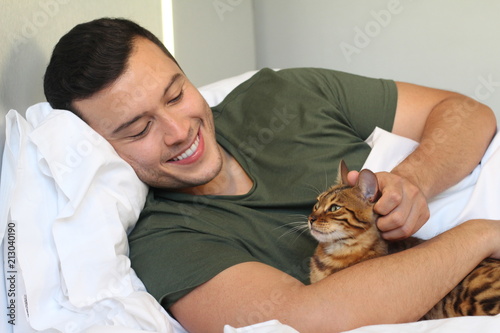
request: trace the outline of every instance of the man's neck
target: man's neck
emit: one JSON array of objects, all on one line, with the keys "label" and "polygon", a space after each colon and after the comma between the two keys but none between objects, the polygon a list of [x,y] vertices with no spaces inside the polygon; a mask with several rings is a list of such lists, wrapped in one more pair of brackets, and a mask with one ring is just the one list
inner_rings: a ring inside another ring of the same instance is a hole
[{"label": "man's neck", "polygon": [[183,192],[199,195],[242,195],[248,193],[254,184],[243,168],[235,158],[222,148],[220,148],[223,162],[221,170],[216,177],[206,184],[184,190]]}]

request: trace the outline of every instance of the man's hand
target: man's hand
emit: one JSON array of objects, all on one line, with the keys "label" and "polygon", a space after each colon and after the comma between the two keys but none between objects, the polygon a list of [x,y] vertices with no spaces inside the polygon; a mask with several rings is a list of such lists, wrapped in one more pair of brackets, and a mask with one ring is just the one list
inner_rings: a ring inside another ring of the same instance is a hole
[{"label": "man's hand", "polygon": [[[377,225],[382,234],[382,237],[388,240],[397,240],[409,237],[421,228],[429,218],[430,214],[427,201],[421,190],[414,184],[407,179],[392,173],[384,172],[378,172],[377,177],[380,191],[382,195],[374,207],[375,212],[380,215]],[[354,184],[359,173],[355,171],[351,171],[348,176],[348,180],[350,184]]]},{"label": "man's hand", "polygon": [[[496,121],[493,111],[488,107],[463,95],[447,91],[429,88],[401,82],[396,82],[398,90],[398,101],[392,133],[415,140],[420,144],[412,153],[389,173],[383,172],[377,174],[379,185],[382,195],[374,208],[380,216],[377,225],[385,239],[392,240],[402,239],[415,233],[429,218],[429,210],[427,200],[442,192],[460,181],[477,166],[496,131]],[[355,180],[358,174],[354,173],[350,176]]]},{"label": "man's hand", "polygon": [[381,215],[377,222],[377,226],[382,233],[382,237],[389,240],[395,240],[407,238],[413,234],[421,228],[429,218],[430,214],[427,201],[421,190],[407,179],[391,173],[382,172],[377,174],[377,177],[382,195],[374,207],[375,212]]}]

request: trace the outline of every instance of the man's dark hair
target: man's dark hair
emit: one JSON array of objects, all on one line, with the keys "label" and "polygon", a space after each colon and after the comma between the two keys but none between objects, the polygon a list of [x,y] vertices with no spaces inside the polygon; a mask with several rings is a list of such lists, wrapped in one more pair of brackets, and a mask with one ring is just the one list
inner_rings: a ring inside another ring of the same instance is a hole
[{"label": "man's dark hair", "polygon": [[141,37],[148,39],[161,48],[164,53],[178,65],[176,61],[160,40],[148,30],[129,20],[116,18],[102,18],[77,25],[59,40],[54,49],[44,76],[44,92],[47,100],[53,108],[70,110],[77,114],[79,112],[72,107],[73,101],[87,98],[110,85],[124,72],[136,38]]}]

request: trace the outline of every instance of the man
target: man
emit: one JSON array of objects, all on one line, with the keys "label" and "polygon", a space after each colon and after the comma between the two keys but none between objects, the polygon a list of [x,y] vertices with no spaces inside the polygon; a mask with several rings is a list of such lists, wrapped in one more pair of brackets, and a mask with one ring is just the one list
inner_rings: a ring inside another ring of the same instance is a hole
[{"label": "man", "polygon": [[[495,118],[489,108],[460,94],[403,83],[372,79],[321,69],[300,69],[280,71],[263,70],[236,89],[212,111],[162,44],[149,32],[126,20],[102,19],[77,26],[60,40],[55,48],[45,76],[45,94],[52,107],[72,110],[110,142],[123,159],[130,163],[140,178],[152,187],[144,211],[130,239],[132,265],[150,292],[191,332],[220,332],[224,324],[242,326],[270,319],[278,319],[302,332],[335,332],[370,324],[413,321],[418,319],[485,257],[500,257],[500,222],[487,220],[468,221],[419,247],[397,254],[369,261],[344,270],[312,285],[307,282],[307,262],[316,244],[307,234],[293,234],[293,222],[308,214],[315,200],[312,188],[324,188],[335,174],[339,159],[344,158],[352,168],[359,170],[369,151],[364,141],[376,125],[420,142],[420,146],[390,173],[377,173],[382,195],[375,208],[381,216],[377,225],[388,240],[407,237],[419,229],[428,219],[427,200],[458,182],[476,166],[495,132]],[[354,171],[350,176],[353,183],[358,175]]]}]

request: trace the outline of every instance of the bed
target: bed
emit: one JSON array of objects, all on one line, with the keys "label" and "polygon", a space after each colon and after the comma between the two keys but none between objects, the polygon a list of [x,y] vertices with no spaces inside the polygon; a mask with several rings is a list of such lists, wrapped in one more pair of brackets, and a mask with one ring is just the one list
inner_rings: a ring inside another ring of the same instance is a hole
[{"label": "bed", "polygon": [[[78,118],[69,112],[53,109],[46,103],[40,103],[28,108],[25,117],[13,109],[6,116],[6,140],[3,157],[0,187],[0,233],[3,268],[0,272],[0,305],[3,311],[0,321],[0,331],[8,333],[51,332],[187,332],[148,293],[130,266],[128,256],[127,233],[132,229],[145,200],[147,188],[136,176],[132,169],[115,153],[111,146]],[[476,217],[495,218],[500,217],[500,208],[491,202],[500,202],[500,194],[493,185],[500,184],[500,174],[494,171],[500,167],[500,137],[495,137],[479,166],[464,180],[435,199],[430,205],[432,218],[416,235],[428,239],[465,220]],[[394,325],[378,325],[359,328],[350,332],[500,332],[500,315],[493,317],[468,317]],[[375,171],[389,170],[416,147],[416,142],[376,129],[368,141],[373,148],[365,166]],[[239,83],[252,76],[253,71],[199,88],[210,105],[215,105]],[[243,328],[225,327],[224,332],[297,332],[275,320]],[[482,200],[487,192],[491,200]]]}]

